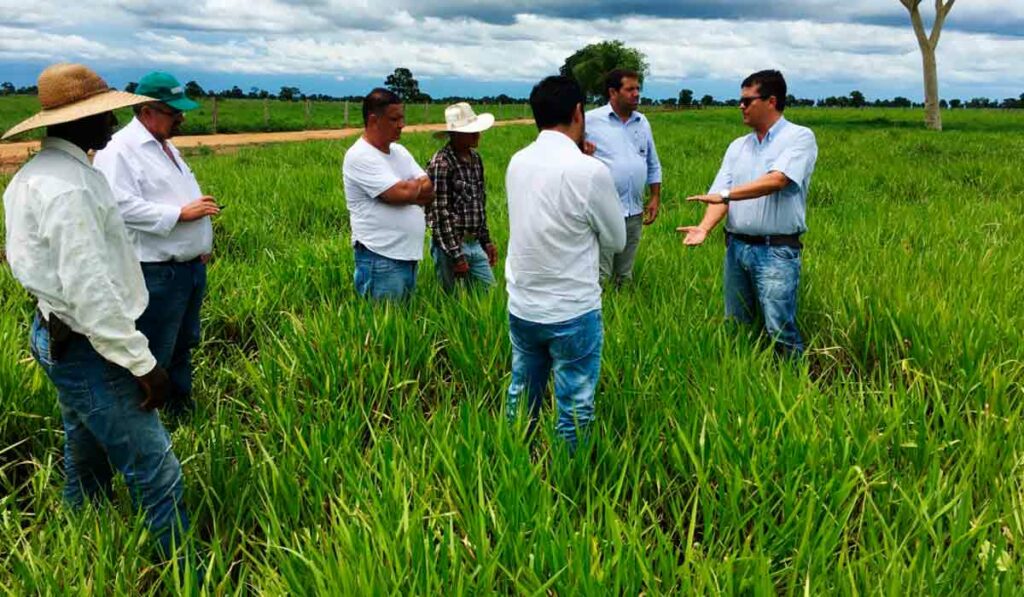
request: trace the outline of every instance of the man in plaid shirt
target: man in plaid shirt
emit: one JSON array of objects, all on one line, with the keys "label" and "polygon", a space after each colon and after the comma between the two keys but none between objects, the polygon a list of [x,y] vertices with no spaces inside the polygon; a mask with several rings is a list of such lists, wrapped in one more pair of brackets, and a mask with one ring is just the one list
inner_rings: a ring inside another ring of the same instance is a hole
[{"label": "man in plaid shirt", "polygon": [[435,199],[426,209],[426,220],[432,232],[431,253],[439,280],[446,291],[453,290],[457,282],[474,283],[489,287],[496,284],[492,269],[497,261],[497,250],[491,239],[487,224],[484,170],[481,157],[474,149],[479,144],[480,132],[493,126],[494,118],[491,114],[474,114],[469,104],[462,102],[448,107],[445,113],[447,129],[437,135],[449,137],[448,143],[432,157],[427,168],[427,172],[435,187]]}]

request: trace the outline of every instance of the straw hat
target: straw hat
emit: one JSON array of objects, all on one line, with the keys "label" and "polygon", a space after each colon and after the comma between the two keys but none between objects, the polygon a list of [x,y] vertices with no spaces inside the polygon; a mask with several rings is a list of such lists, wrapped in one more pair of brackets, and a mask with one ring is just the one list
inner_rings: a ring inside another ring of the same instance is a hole
[{"label": "straw hat", "polygon": [[465,133],[475,133],[484,131],[492,127],[496,118],[490,113],[475,114],[471,106],[465,102],[461,102],[448,106],[445,111],[446,130],[435,133],[435,137],[443,137],[452,132]]},{"label": "straw hat", "polygon": [[1,137],[4,139],[29,130],[77,120],[90,116],[141,103],[154,101],[152,98],[111,89],[94,71],[80,64],[56,64],[45,69],[38,78],[38,96],[42,110],[9,130]]}]

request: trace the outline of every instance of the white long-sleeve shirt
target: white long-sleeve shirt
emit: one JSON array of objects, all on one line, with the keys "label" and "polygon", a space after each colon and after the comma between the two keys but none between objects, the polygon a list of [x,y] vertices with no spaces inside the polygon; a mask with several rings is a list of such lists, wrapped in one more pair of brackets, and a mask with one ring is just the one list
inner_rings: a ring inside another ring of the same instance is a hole
[{"label": "white long-sleeve shirt", "polygon": [[129,239],[114,197],[104,176],[90,165],[85,153],[70,142],[56,138],[45,138],[40,151],[12,179],[4,193],[7,259],[16,278],[37,299],[40,311],[48,318],[53,312],[74,331],[85,336],[102,357],[138,376],[148,373],[156,364],[145,337],[135,328],[135,322],[148,304],[148,295],[138,260]]},{"label": "white long-sleeve shirt", "polygon": [[585,155],[567,135],[555,131],[542,131],[534,142],[513,156],[506,172],[506,186],[509,214],[510,237],[506,261],[506,274],[509,312],[519,318],[542,324],[563,322],[601,307],[601,292],[598,261],[600,248],[619,253],[624,247],[626,238],[625,225],[615,185],[607,168],[597,159]]},{"label": "white long-sleeve shirt", "polygon": [[186,261],[211,252],[213,239],[212,225],[209,216],[188,222],[179,222],[181,207],[203,196],[193,173],[170,141],[166,142],[177,164],[171,161],[159,143],[138,119],[134,119],[116,133],[106,148],[97,152],[93,161],[94,166],[104,174],[110,184],[140,261],[147,262]]}]

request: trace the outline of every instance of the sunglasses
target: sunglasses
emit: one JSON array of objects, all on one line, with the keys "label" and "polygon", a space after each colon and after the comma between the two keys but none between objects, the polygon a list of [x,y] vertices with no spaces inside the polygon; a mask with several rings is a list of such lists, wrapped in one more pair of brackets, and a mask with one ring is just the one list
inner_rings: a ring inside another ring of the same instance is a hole
[{"label": "sunglasses", "polygon": [[759,100],[765,100],[772,96],[756,95],[758,96],[742,96],[739,100],[739,105],[745,108],[750,106],[754,101]]}]

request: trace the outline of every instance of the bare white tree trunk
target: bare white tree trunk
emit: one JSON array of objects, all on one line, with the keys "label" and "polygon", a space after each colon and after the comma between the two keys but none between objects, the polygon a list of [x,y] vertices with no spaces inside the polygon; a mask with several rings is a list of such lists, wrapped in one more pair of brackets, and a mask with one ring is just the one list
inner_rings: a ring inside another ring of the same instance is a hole
[{"label": "bare white tree trunk", "polygon": [[910,13],[910,17],[921,52],[923,69],[925,101],[925,121],[927,129],[942,130],[942,124],[938,86],[936,50],[946,17],[952,8],[956,0],[935,0],[935,18],[930,36],[926,32],[920,10],[921,0],[900,0]]}]

